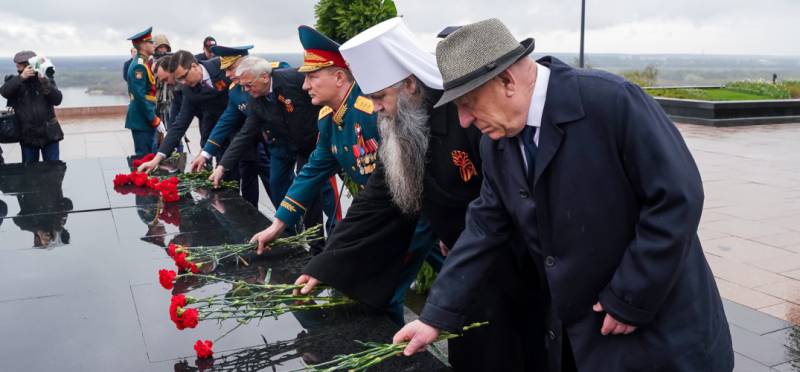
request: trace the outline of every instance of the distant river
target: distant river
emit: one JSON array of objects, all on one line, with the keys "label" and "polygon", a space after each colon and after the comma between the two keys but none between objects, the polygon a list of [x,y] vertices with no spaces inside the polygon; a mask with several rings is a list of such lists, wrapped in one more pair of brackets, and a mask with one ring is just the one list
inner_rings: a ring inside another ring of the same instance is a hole
[{"label": "distant river", "polygon": [[[62,104],[57,107],[81,107],[102,106],[127,105],[129,101],[128,96],[118,95],[95,95],[86,93],[86,87],[71,87],[67,88],[60,88],[63,96]],[[0,95],[0,107],[6,107],[6,100]]]}]

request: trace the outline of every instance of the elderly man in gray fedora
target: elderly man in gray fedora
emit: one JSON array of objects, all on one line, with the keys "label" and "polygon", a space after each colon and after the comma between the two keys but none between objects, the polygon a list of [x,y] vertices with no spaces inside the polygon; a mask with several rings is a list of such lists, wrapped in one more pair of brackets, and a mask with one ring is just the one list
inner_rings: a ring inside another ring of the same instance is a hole
[{"label": "elderly man in gray fedora", "polygon": [[480,147],[484,177],[480,197],[469,206],[465,228],[444,265],[418,320],[407,325],[395,335],[395,342],[409,340],[406,356],[423,349],[443,330],[458,331],[463,325],[463,309],[486,271],[492,267],[496,250],[505,248],[508,241],[523,241],[545,284],[548,361],[551,371],[731,371],[734,365],[731,338],[716,284],[705,258],[696,232],[703,205],[703,188],[697,167],[681,136],[659,105],[636,85],[603,71],[574,69],[555,58],[545,57],[536,61],[528,57],[534,46],[532,38],[518,43],[499,19],[490,19],[462,27],[437,44],[437,63],[443,76],[445,92],[437,105],[455,101],[463,127],[475,126],[484,133]]}]

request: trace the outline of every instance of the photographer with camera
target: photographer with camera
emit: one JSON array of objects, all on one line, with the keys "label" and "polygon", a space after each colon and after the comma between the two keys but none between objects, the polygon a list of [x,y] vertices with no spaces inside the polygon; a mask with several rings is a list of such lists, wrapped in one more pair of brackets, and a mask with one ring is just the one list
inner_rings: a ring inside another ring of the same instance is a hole
[{"label": "photographer with camera", "polygon": [[59,160],[59,143],[63,138],[63,133],[56,117],[54,107],[60,104],[62,100],[62,95],[54,80],[55,69],[49,60],[38,56],[32,51],[21,51],[13,57],[19,74],[6,76],[5,82],[0,89],[0,94],[8,100],[8,105],[14,109],[16,122],[19,127],[22,163],[39,162],[41,154],[44,161]]}]

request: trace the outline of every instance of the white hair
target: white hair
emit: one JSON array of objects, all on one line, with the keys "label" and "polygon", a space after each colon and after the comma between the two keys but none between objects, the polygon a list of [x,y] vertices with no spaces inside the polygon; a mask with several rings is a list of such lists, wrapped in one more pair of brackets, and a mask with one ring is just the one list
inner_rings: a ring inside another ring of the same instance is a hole
[{"label": "white hair", "polygon": [[248,56],[243,60],[242,60],[237,68],[235,73],[237,77],[241,77],[244,73],[251,73],[256,76],[259,76],[263,74],[270,75],[272,71],[272,67],[271,63],[264,59],[259,57],[252,56]]}]

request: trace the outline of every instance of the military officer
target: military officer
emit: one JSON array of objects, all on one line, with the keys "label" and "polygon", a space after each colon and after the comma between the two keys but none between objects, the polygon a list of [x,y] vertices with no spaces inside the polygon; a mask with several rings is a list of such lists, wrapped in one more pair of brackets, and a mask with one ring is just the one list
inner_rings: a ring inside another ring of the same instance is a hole
[{"label": "military officer", "polygon": [[[318,132],[316,123],[320,107],[312,104],[310,95],[303,90],[304,75],[293,68],[273,69],[271,63],[261,58],[250,56],[236,70],[241,87],[253,97],[250,102],[248,115],[243,126],[236,135],[211,177],[212,181],[217,182],[228,169],[233,169],[238,165],[243,153],[265,136],[268,138],[272,164],[270,176],[274,179],[287,173],[293,176],[294,156],[290,160],[280,156],[279,150],[284,154],[296,154],[298,164],[304,164],[314,148]],[[322,222],[321,205],[317,200],[310,204],[303,222],[309,227]],[[271,199],[275,200],[278,191],[273,183]],[[312,247],[321,249],[321,243]]]},{"label": "military officer", "polygon": [[150,67],[149,60],[154,51],[154,46],[151,35],[152,26],[134,35],[129,38],[137,52],[127,71],[128,92],[130,100],[126,116],[125,127],[131,130],[136,155],[141,156],[155,151],[155,135],[156,129],[163,131],[164,127],[156,113],[156,81]]},{"label": "military officer", "polygon": [[[173,125],[158,150],[156,157],[152,160],[141,165],[138,171],[148,171],[157,167],[160,162],[173,152],[188,128],[194,116],[199,113],[200,121],[201,146],[203,147],[215,124],[227,107],[229,88],[232,82],[225,76],[225,72],[221,67],[221,58],[215,58],[198,62],[190,52],[180,50],[171,57],[168,72],[174,75],[175,81],[182,84],[181,91],[182,98],[179,111]],[[238,169],[230,175],[231,179],[238,179]]]},{"label": "military officer", "polygon": [[[362,94],[338,49],[339,45],[310,27],[302,25],[299,29],[300,39],[305,50],[304,63],[299,70],[306,73],[304,89],[308,90],[314,104],[325,105],[319,115],[319,140],[310,161],[301,171],[277,210],[274,222],[269,228],[255,235],[252,241],[258,241],[258,252],[263,253],[267,248],[267,244],[279,236],[286,225],[290,225],[302,216],[310,199],[328,177],[343,169],[346,184],[354,195],[364,188],[369,177],[375,169],[380,138],[377,126],[377,116],[374,112],[373,102]],[[405,291],[413,278],[423,259],[434,243],[435,239],[429,225],[424,222],[419,224],[408,251],[413,259],[406,279],[398,288],[387,309],[394,320],[399,323],[403,322],[402,313]]]},{"label": "military officer", "polygon": [[[229,98],[227,107],[215,125],[202,151],[191,164],[191,171],[198,171],[205,168],[208,161],[214,156],[219,156],[223,147],[241,128],[249,112],[248,106],[251,99],[250,95],[243,90],[235,73],[243,58],[249,54],[248,50],[254,47],[250,45],[237,47],[229,47],[216,45],[211,47],[212,52],[220,58],[220,67],[224,70],[226,75],[232,82],[229,88]],[[268,193],[270,193],[269,182],[269,166],[266,155],[263,141],[257,141],[251,150],[245,151],[239,164],[240,186],[243,198],[257,207],[259,194],[258,187],[258,178],[260,177]],[[289,65],[284,62],[275,62],[273,66]]]},{"label": "military officer", "polygon": [[265,244],[280,236],[286,227],[295,225],[307,211],[312,201],[329,178],[342,169],[345,174],[346,182],[356,186],[355,190],[363,187],[373,170],[379,139],[372,102],[362,95],[338,50],[338,44],[310,27],[300,26],[299,33],[301,42],[305,50],[304,61],[298,71],[305,73],[303,89],[308,91],[314,105],[325,106],[320,110],[318,120],[319,138],[309,161],[298,174],[287,193],[278,204],[275,220],[271,226],[254,237]]}]

